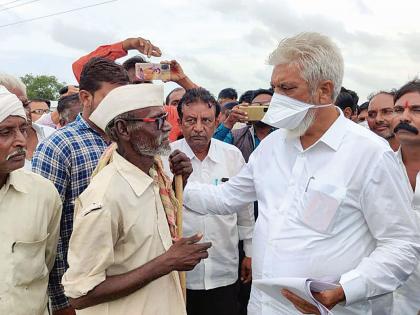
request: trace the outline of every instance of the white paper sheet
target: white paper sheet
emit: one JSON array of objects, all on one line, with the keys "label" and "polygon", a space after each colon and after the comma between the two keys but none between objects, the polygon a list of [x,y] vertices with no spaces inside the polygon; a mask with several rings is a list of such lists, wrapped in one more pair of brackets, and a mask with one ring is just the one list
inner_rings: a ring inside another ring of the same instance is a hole
[{"label": "white paper sheet", "polygon": [[315,299],[311,292],[319,292],[325,290],[335,289],[339,286],[333,283],[306,278],[292,278],[285,277],[281,278],[259,279],[253,280],[253,285],[274,299],[283,304],[293,304],[285,298],[281,293],[281,289],[287,289],[316,306],[322,315],[331,315],[333,313]]}]

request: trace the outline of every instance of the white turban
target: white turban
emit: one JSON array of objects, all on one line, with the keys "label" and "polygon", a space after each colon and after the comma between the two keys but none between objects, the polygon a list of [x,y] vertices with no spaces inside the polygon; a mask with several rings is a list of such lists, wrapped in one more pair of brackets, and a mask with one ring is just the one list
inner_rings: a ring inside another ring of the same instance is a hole
[{"label": "white turban", "polygon": [[21,101],[19,100],[17,96],[9,92],[4,86],[0,85],[0,122],[2,122],[7,118],[10,116],[16,116],[24,118],[25,120],[27,119],[26,114]]},{"label": "white turban", "polygon": [[162,85],[148,84],[137,84],[133,85],[127,85],[116,88],[111,91],[107,95],[93,112],[89,118],[92,122],[100,128],[105,131],[106,126],[117,116],[123,113],[138,109],[156,106],[162,106],[164,99],[164,90]]}]

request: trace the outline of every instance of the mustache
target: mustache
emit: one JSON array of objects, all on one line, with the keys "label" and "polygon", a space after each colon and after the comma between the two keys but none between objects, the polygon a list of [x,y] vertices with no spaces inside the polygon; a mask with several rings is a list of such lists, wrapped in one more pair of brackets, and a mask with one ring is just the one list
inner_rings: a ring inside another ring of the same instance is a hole
[{"label": "mustache", "polygon": [[405,122],[400,122],[394,129],[394,133],[396,133],[400,130],[405,130],[414,134],[417,135],[419,134],[419,130],[413,126],[412,126]]},{"label": "mustache", "polygon": [[19,149],[13,152],[6,157],[6,160],[10,160],[10,159],[20,155],[25,155],[26,157],[26,152],[28,151],[24,148],[19,148]]}]

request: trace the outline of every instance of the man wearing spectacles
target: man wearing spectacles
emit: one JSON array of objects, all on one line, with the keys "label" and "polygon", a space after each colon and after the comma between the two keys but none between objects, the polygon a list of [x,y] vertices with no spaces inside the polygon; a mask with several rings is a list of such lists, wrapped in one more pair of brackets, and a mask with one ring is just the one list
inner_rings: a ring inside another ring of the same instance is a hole
[{"label": "man wearing spectacles", "polygon": [[35,122],[43,115],[51,112],[50,107],[51,104],[49,100],[39,99],[34,99],[29,102],[29,107],[30,109],[31,119],[34,123]]},{"label": "man wearing spectacles", "polygon": [[[401,184],[408,188],[412,193],[412,205],[418,225],[420,221],[420,132],[420,80],[416,79],[407,83],[396,92],[394,98],[395,102],[394,109],[394,113],[391,127],[395,135],[401,146],[397,153],[398,160],[406,175],[407,181]],[[420,265],[410,276],[405,284],[394,293],[394,314],[416,314],[420,313]]]},{"label": "man wearing spectacles", "polygon": [[397,151],[399,147],[399,142],[395,136],[394,132],[391,126],[391,121],[393,117],[394,113],[394,99],[395,91],[381,91],[371,95],[369,98],[369,102],[367,116],[367,120],[370,130],[377,134],[379,136],[387,140],[393,151]]},{"label": "man wearing spectacles", "polygon": [[[178,204],[171,188],[171,182],[164,172],[159,155],[170,152],[168,135],[171,128],[163,108],[163,86],[151,85],[127,85],[112,90],[103,100],[90,117],[91,121],[102,130],[116,143],[117,147],[108,158],[106,153],[99,163],[99,169],[88,187],[77,199],[74,219],[74,232],[71,237],[68,257],[69,267],[63,278],[65,292],[75,309],[81,309],[77,314],[99,314],[103,315],[136,314],[159,314],[186,315],[178,271],[191,270],[203,259],[207,257],[207,249],[211,246],[210,242],[197,244],[202,238],[201,234],[178,240],[174,218]],[[192,170],[190,160],[182,153],[178,151],[170,155],[171,167],[175,174],[182,175],[185,183]]]},{"label": "man wearing spectacles", "polygon": [[[187,272],[187,315],[206,315],[210,314],[227,315],[238,315],[238,271],[239,263],[238,246],[239,240],[243,240],[246,257],[241,264],[241,280],[245,283],[251,282],[251,241],[254,223],[252,202],[243,206],[243,210],[237,214],[203,216],[186,210],[183,217],[184,221],[183,227],[185,235],[190,235],[198,231],[204,233],[204,240],[212,242],[213,248],[209,250],[209,258],[201,262],[191,271]],[[216,185],[222,185],[227,179],[236,175],[245,163],[240,151],[234,146],[212,138],[218,122],[217,118],[220,113],[220,106],[210,92],[202,88],[188,90],[178,104],[178,111],[180,125],[184,138],[171,143],[171,149],[183,151],[191,160],[193,171],[188,181],[193,185],[201,183]]]}]

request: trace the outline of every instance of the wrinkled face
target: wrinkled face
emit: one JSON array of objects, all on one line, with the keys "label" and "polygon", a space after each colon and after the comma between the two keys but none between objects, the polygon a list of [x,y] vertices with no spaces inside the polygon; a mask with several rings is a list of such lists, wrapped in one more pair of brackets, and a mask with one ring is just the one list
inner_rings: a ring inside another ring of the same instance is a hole
[{"label": "wrinkled face", "polygon": [[388,140],[394,137],[394,133],[391,127],[391,123],[394,113],[393,109],[394,105],[394,101],[392,95],[382,93],[375,96],[369,103],[367,115],[367,119],[370,129],[378,135]]},{"label": "wrinkled face", "polygon": [[280,94],[296,99],[300,101],[308,103],[312,103],[314,100],[309,87],[307,83],[301,76],[300,71],[297,66],[293,65],[276,65],[273,70],[271,80],[271,84],[274,89],[274,92]]},{"label": "wrinkled face", "polygon": [[[274,89],[275,93],[281,94],[300,101],[311,104],[332,104],[332,90],[333,86],[331,81],[323,81],[312,91],[307,82],[302,78],[301,71],[294,63],[289,65],[278,65],[274,67],[271,79],[271,85]],[[311,127],[316,120],[316,114],[319,109],[309,109],[304,118],[298,126],[292,130],[288,130],[288,137],[294,138],[299,137],[305,134],[307,130]]]},{"label": "wrinkled face", "polygon": [[179,102],[185,93],[185,90],[178,90],[180,91],[176,91],[171,94],[170,93],[169,99],[169,103],[167,105],[173,106],[177,106]]},{"label": "wrinkled face", "polygon": [[[166,114],[162,106],[148,107],[150,108],[140,109],[132,112],[133,116],[132,121],[128,121],[129,125],[132,123],[127,129],[129,133],[129,142],[136,153],[149,156],[170,154],[169,138],[168,138],[171,127],[164,117]],[[136,119],[144,119],[153,120],[148,122],[142,121],[136,121]]]},{"label": "wrinkled face", "polygon": [[411,92],[404,95],[399,99],[395,102],[394,109],[394,114],[391,125],[397,138],[402,145],[407,145],[414,144],[419,145],[420,143],[420,93],[415,92]]},{"label": "wrinkled face", "polygon": [[183,116],[180,124],[182,132],[187,142],[193,151],[207,148],[210,144],[211,139],[217,126],[218,122],[215,116],[216,110],[214,105],[210,107],[204,102],[200,101],[184,105],[182,109]]},{"label": "wrinkled face", "polygon": [[24,118],[16,116],[10,116],[0,123],[0,173],[5,174],[9,173],[24,166],[26,153],[26,132],[29,126]]},{"label": "wrinkled face", "polygon": [[35,122],[43,115],[50,112],[50,110],[47,104],[48,103],[43,102],[33,101],[29,103],[29,107],[31,115],[31,119],[34,123]]}]

